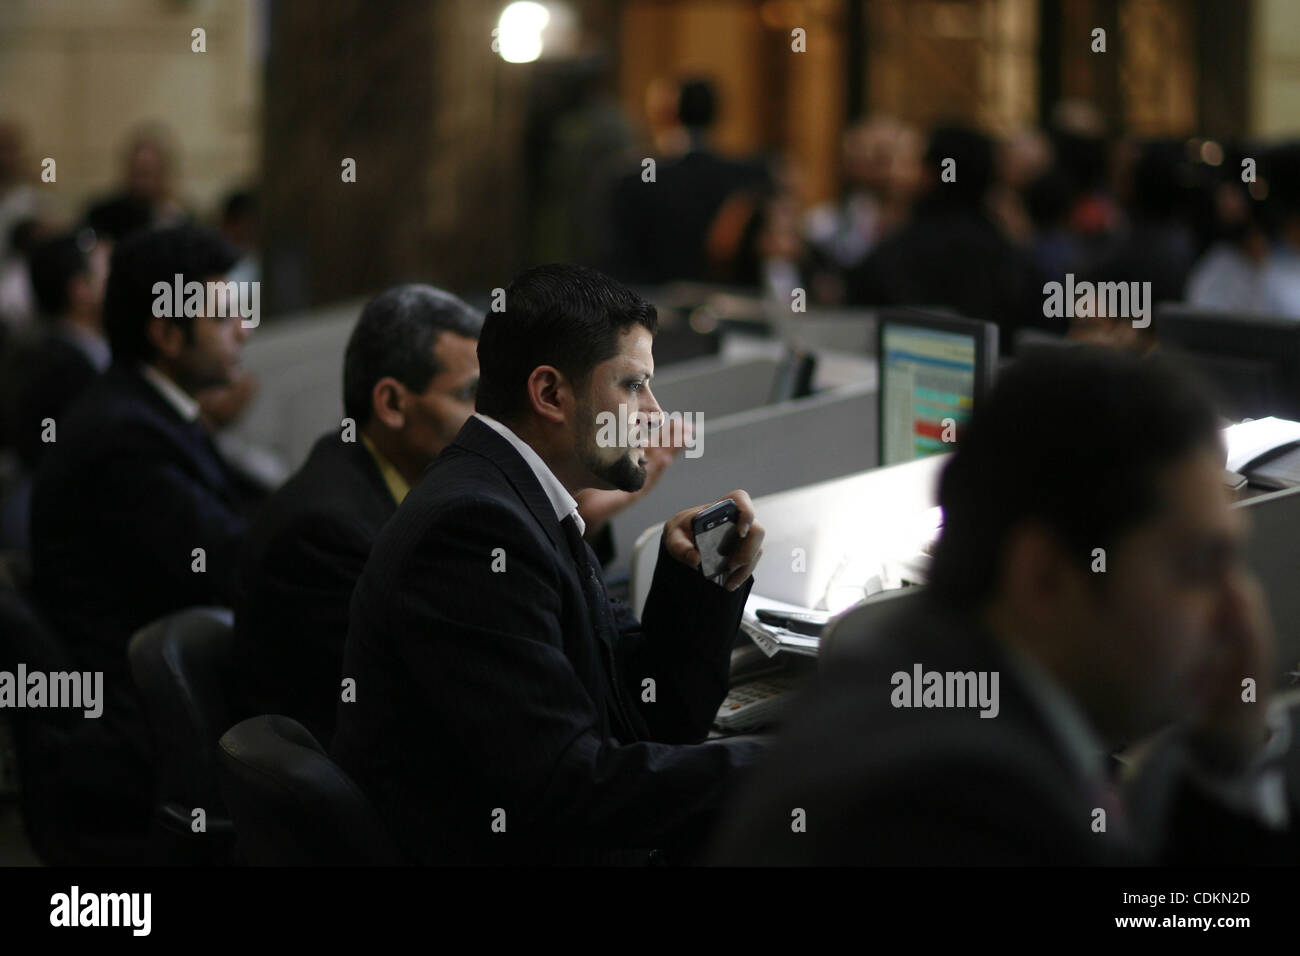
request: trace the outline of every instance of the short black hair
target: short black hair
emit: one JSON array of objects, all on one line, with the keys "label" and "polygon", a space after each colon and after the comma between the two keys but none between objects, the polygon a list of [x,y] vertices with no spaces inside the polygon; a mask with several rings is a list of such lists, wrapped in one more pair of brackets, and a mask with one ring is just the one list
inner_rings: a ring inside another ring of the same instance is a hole
[{"label": "short black hair", "polygon": [[94,241],[93,232],[84,230],[79,233],[71,232],[59,235],[39,243],[30,255],[29,270],[34,296],[40,314],[47,318],[56,318],[63,315],[69,307],[68,285],[73,278],[90,272],[88,251]]},{"label": "short black hair", "polygon": [[[154,356],[154,350],[147,337],[148,324],[153,316],[153,305],[157,297],[153,291],[155,283],[164,282],[170,287],[178,273],[183,284],[193,281],[202,282],[227,274],[239,258],[239,252],[214,230],[187,224],[168,228],[144,231],[129,237],[116,246],[111,257],[104,304],[104,324],[115,361],[150,361]],[[190,336],[193,318],[182,315],[170,318]]]},{"label": "short black hair", "polygon": [[427,285],[406,284],[393,287],[378,294],[367,303],[349,339],[344,358],[344,413],[360,426],[368,422],[372,413],[372,395],[375,384],[382,378],[392,377],[414,392],[423,392],[441,370],[433,353],[437,335],[448,332],[476,340],[483,326],[482,316],[456,296]]},{"label": "short black hair", "polygon": [[691,78],[682,82],[679,89],[678,106],[678,121],[687,129],[706,129],[712,126],[715,120],[717,111],[717,96],[714,85],[710,80],[702,78]]},{"label": "short black hair", "polygon": [[957,608],[974,608],[993,597],[1007,536],[1021,521],[1040,520],[1077,554],[1082,568],[1090,566],[1094,547],[1111,551],[1127,533],[1158,513],[1161,504],[1157,483],[1162,470],[1201,449],[1220,447],[1219,418],[1201,382],[1167,359],[1081,345],[1068,349],[1046,350],[1015,360],[976,409],[941,477],[939,496],[944,522],[930,574],[930,589],[942,601]]},{"label": "short black hair", "polygon": [[924,158],[926,164],[941,175],[945,159],[954,159],[954,179],[950,182],[939,181],[930,196],[961,204],[976,204],[983,200],[994,180],[995,155],[992,141],[982,133],[972,128],[955,124],[937,126],[931,133]]},{"label": "short black hair", "polygon": [[229,193],[222,204],[222,222],[228,222],[229,220],[258,215],[259,203],[257,193],[250,189],[239,189]]},{"label": "short black hair", "polygon": [[546,264],[528,270],[516,277],[504,291],[504,311],[487,313],[478,346],[480,378],[476,402],[477,411],[507,423],[516,420],[527,407],[526,383],[534,368],[551,364],[576,383],[585,381],[597,365],[619,354],[619,336],[632,325],[641,325],[653,335],[657,330],[657,309],[622,284],[593,269],[576,265]]}]

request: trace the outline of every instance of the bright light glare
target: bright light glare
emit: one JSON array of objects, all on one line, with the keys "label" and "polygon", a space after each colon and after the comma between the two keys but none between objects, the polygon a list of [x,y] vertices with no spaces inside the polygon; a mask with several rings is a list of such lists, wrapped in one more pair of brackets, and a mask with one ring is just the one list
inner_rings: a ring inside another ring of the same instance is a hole
[{"label": "bright light glare", "polygon": [[542,33],[550,20],[550,12],[542,4],[528,0],[522,0],[509,4],[502,12],[498,25],[499,52],[503,60],[513,63],[533,62],[539,58],[543,50]]}]

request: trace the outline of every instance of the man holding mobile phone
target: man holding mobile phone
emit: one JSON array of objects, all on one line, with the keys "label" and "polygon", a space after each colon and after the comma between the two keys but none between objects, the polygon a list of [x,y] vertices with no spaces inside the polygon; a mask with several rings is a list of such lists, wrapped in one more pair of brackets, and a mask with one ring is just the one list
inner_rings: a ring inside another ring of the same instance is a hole
[{"label": "man holding mobile phone", "polygon": [[[728,687],[730,654],[765,534],[743,489],[731,491],[737,537],[720,584],[705,578],[691,520],[712,502],[680,512],[666,522],[655,576],[641,621],[624,605],[609,600],[573,496],[587,488],[635,491],[645,482],[645,425],[661,412],[650,390],[656,310],[620,284],[588,268],[552,265],[526,271],[506,289],[504,312],[487,312],[478,348],[480,378],[475,414],[414,487],[377,540],[352,602],[343,678],[355,681],[355,694],[340,703],[333,755],[374,801],[399,845],[422,863],[642,863],[658,857],[687,862],[701,847],[740,771],[754,761],[758,744],[741,740],[703,742]],[[601,428],[608,415],[627,416],[627,427]],[[623,447],[603,440],[611,431],[629,437]]]}]

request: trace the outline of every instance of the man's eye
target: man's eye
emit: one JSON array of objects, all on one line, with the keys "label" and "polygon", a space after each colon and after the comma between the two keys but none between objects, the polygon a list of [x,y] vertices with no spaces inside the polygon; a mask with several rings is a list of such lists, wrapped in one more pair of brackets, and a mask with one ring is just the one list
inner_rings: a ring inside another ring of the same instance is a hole
[{"label": "man's eye", "polygon": [[632,382],[629,387],[631,391],[637,391],[641,389],[644,383],[638,382]]}]

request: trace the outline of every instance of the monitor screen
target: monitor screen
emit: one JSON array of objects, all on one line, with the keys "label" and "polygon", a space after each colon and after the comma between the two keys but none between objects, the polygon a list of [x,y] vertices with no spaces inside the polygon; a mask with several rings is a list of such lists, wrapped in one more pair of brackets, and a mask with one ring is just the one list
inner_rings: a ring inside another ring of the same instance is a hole
[{"label": "monitor screen", "polygon": [[879,336],[881,465],[890,465],[953,450],[958,435],[985,386],[992,361],[997,353],[996,328],[989,323],[957,319],[912,317],[896,319],[883,316]]}]

